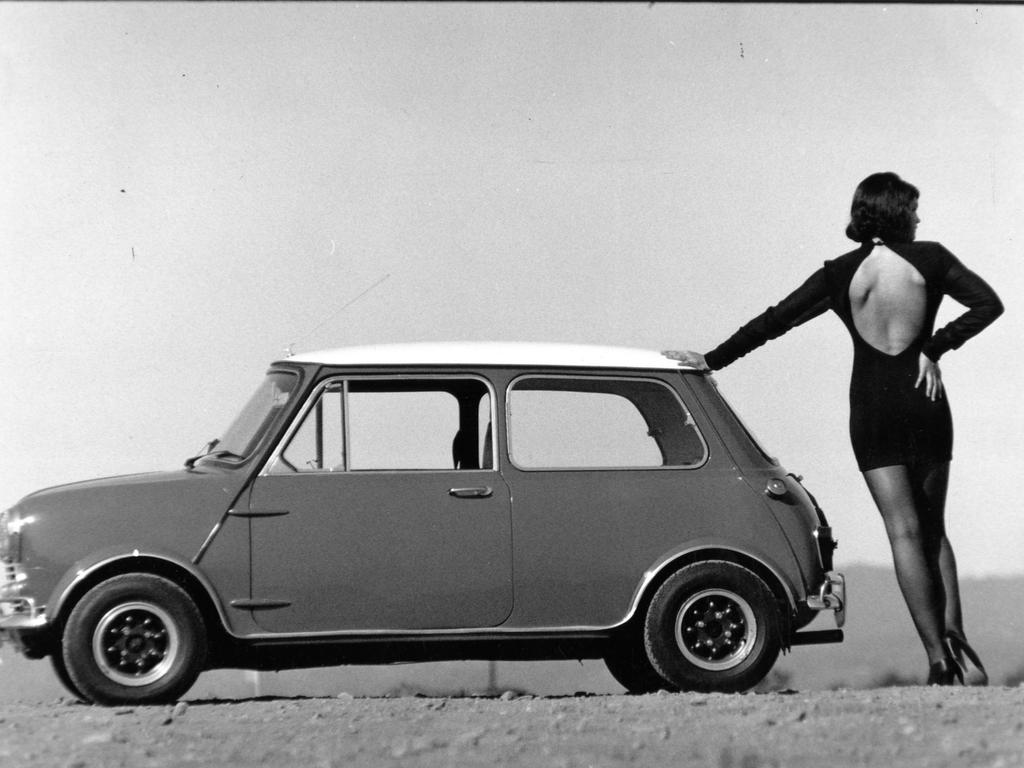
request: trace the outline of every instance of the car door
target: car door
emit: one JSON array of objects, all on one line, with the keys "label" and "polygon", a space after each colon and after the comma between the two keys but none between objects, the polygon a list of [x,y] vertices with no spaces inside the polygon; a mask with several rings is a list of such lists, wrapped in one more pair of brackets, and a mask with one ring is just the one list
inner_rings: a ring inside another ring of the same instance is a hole
[{"label": "car door", "polygon": [[317,388],[254,484],[249,503],[252,550],[252,603],[256,623],[269,632],[391,631],[481,627],[500,625],[512,609],[512,579],[510,497],[494,461],[494,398],[491,385],[481,378],[466,376],[380,377],[330,378]]},{"label": "car door", "polygon": [[787,546],[768,514],[752,520],[752,494],[725,452],[708,450],[713,434],[683,400],[679,388],[660,378],[640,372],[574,373],[520,375],[508,387],[507,428],[509,458],[504,471],[512,489],[515,548],[516,606],[511,622],[519,626],[611,626],[624,618],[647,569],[662,555],[679,547],[724,542],[743,543],[747,552],[770,546]]}]

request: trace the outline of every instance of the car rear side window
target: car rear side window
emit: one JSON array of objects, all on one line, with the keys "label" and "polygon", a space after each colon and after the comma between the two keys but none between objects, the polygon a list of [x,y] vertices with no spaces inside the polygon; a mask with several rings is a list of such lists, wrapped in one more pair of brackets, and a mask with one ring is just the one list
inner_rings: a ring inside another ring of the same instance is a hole
[{"label": "car rear side window", "polygon": [[516,466],[527,469],[565,469],[691,467],[703,464],[707,453],[706,445],[686,407],[673,389],[661,381],[635,378],[541,376],[527,376],[516,380],[510,388],[508,402],[508,431],[510,456]]}]

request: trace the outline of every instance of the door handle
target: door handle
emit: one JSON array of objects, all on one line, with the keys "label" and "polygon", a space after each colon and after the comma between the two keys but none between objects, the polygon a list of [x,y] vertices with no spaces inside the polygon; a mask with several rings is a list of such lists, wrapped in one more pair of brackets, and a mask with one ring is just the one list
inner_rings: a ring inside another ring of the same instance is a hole
[{"label": "door handle", "polygon": [[452,488],[448,491],[450,495],[457,498],[486,498],[491,496],[493,492],[492,487],[484,487]]}]

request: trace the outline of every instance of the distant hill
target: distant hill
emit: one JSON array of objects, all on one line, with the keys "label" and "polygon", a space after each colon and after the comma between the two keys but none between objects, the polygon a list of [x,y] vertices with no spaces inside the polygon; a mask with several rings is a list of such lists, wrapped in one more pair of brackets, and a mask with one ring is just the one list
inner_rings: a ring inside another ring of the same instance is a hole
[{"label": "distant hill", "polygon": [[[329,696],[344,692],[362,696],[395,693],[484,693],[493,685],[496,690],[515,689],[543,695],[564,695],[576,692],[617,693],[622,690],[599,661],[523,662],[500,662],[492,668],[484,661],[361,667],[348,667],[255,674],[235,671],[216,671],[203,674],[188,698],[238,698],[256,695]],[[855,565],[842,568],[848,579],[850,606],[843,644],[798,647],[780,659],[765,685],[813,691],[841,687],[864,688],[894,683],[923,681],[927,664],[891,569]],[[1024,613],[1014,599],[1024,593],[1024,576],[961,580],[968,636],[984,660],[994,685],[1024,678]],[[47,662],[27,662],[5,646],[0,653],[0,695],[4,700],[49,701],[64,695]]]},{"label": "distant hill", "polygon": [[[927,662],[891,568],[856,565],[842,568],[848,580],[849,610],[843,643],[836,645],[797,647],[776,665],[776,670],[792,674],[790,685],[795,688],[814,689],[841,687],[875,687],[888,675],[920,681],[924,680]],[[1009,676],[1024,677],[1024,613],[1012,598],[1024,588],[1024,576],[960,580],[967,636],[984,661],[993,684],[1003,684]]]}]

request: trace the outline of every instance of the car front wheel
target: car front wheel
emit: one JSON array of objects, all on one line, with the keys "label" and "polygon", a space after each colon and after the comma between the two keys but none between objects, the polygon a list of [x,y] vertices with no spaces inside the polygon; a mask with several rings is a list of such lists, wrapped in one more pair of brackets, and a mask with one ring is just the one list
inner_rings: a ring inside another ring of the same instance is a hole
[{"label": "car front wheel", "polygon": [[206,656],[206,641],[202,617],[189,595],[176,585],[162,577],[146,574],[128,574],[114,577],[95,586],[73,608],[67,620],[63,641],[63,662],[74,688],[90,701],[100,704],[140,703],[164,703],[176,700],[190,688],[204,667]]},{"label": "car front wheel", "polygon": [[66,667],[62,651],[59,649],[49,657],[53,669],[59,681],[68,692],[73,695],[76,700],[84,700],[84,698],[71,680]]},{"label": "car front wheel", "polygon": [[772,593],[762,579],[747,569],[726,561],[709,561],[684,567],[671,576],[656,592],[646,615],[644,638],[648,656],[653,667],[663,677],[681,690],[739,692],[754,687],[768,674],[781,648],[779,611]]}]

